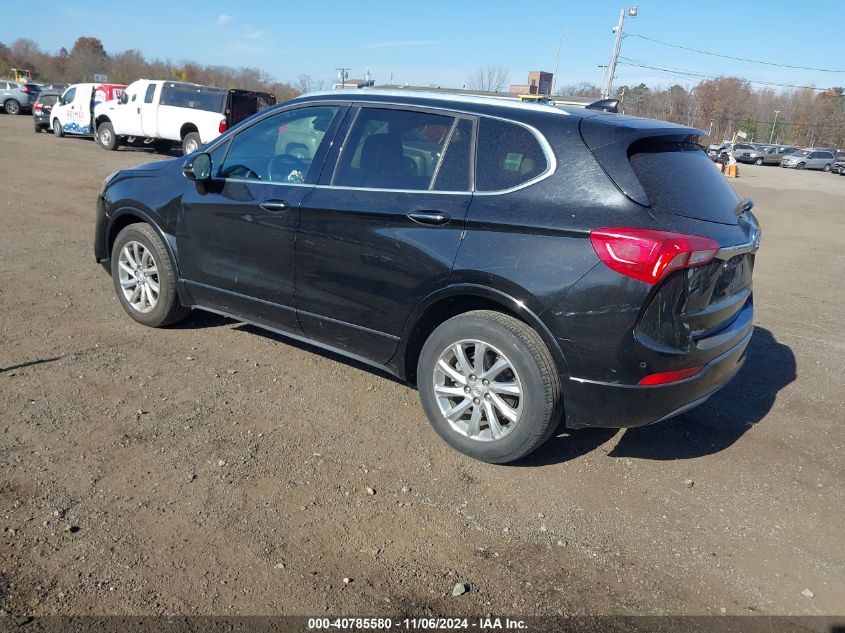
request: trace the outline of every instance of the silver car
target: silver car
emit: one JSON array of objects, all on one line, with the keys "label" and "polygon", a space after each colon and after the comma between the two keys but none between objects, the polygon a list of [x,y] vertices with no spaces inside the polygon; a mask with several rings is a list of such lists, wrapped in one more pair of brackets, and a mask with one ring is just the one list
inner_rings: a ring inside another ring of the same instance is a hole
[{"label": "silver car", "polygon": [[826,171],[830,171],[835,160],[835,154],[828,150],[803,150],[786,156],[781,160],[781,166],[786,168],[805,169],[814,169]]},{"label": "silver car", "polygon": [[776,146],[772,147],[765,147],[760,150],[754,152],[750,152],[747,157],[744,157],[745,160],[756,165],[776,165],[780,164],[783,158],[793,153],[800,151],[799,148],[784,146]]},{"label": "silver car", "polygon": [[31,83],[24,83],[6,80],[0,80],[0,103],[7,114],[20,114],[26,111],[30,111],[38,97],[40,92],[40,85]]}]

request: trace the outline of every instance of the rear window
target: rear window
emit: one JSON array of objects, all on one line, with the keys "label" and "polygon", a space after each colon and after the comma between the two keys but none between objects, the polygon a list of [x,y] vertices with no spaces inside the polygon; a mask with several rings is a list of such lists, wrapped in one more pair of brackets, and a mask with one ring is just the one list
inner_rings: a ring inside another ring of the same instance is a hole
[{"label": "rear window", "polygon": [[630,163],[650,201],[655,210],[682,216],[727,224],[737,224],[736,210],[740,202],[737,195],[720,172],[698,146],[690,143],[644,143],[633,145]]},{"label": "rear window", "polygon": [[540,175],[548,169],[548,163],[545,153],[533,133],[525,127],[511,123],[483,117],[479,122],[476,162],[476,190],[481,191],[500,191],[510,189],[526,183]]},{"label": "rear window", "polygon": [[223,89],[195,86],[185,84],[167,83],[162,90],[160,105],[189,108],[206,111],[223,113],[227,91]]},{"label": "rear window", "polygon": [[55,104],[59,95],[41,95],[37,101],[42,104],[51,106]]}]

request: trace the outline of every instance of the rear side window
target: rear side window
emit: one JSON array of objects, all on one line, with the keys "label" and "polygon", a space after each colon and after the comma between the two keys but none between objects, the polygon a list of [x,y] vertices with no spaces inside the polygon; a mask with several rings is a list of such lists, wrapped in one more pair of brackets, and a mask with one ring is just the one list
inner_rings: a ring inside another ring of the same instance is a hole
[{"label": "rear side window", "polygon": [[428,190],[437,170],[443,150],[454,122],[452,117],[422,112],[374,108],[362,108],[350,130],[334,175],[333,184],[339,186],[370,188],[416,190]]},{"label": "rear side window", "polygon": [[476,190],[481,191],[499,191],[513,188],[528,182],[545,172],[549,165],[545,154],[539,142],[532,132],[523,126],[493,119],[480,118],[479,125],[476,160]]},{"label": "rear side window", "polygon": [[151,83],[146,90],[144,99],[144,103],[152,103],[155,91],[156,85]]},{"label": "rear side window", "polygon": [[633,145],[630,163],[651,203],[656,210],[703,220],[736,225],[736,210],[739,204],[739,198],[720,172],[698,146],[690,143],[646,143]]}]

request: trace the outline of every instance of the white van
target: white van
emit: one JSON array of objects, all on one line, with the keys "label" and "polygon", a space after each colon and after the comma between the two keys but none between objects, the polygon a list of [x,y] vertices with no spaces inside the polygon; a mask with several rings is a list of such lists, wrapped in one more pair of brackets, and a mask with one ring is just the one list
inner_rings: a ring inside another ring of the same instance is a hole
[{"label": "white van", "polygon": [[56,137],[61,137],[67,134],[93,136],[94,132],[93,119],[94,108],[101,103],[119,98],[127,86],[116,84],[84,83],[70,85],[57,101],[50,114],[50,125]]}]

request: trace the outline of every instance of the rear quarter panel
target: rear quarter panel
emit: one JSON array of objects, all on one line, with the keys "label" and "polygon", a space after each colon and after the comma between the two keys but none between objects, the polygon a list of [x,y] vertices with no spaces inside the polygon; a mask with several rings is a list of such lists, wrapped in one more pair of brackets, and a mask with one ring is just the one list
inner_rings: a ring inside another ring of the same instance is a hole
[{"label": "rear quarter panel", "polygon": [[207,143],[219,136],[219,124],[224,115],[220,113],[174,106],[160,105],[157,110],[159,135],[163,138],[176,141],[181,140],[181,129],[187,123],[193,124],[198,130],[202,143]]}]

